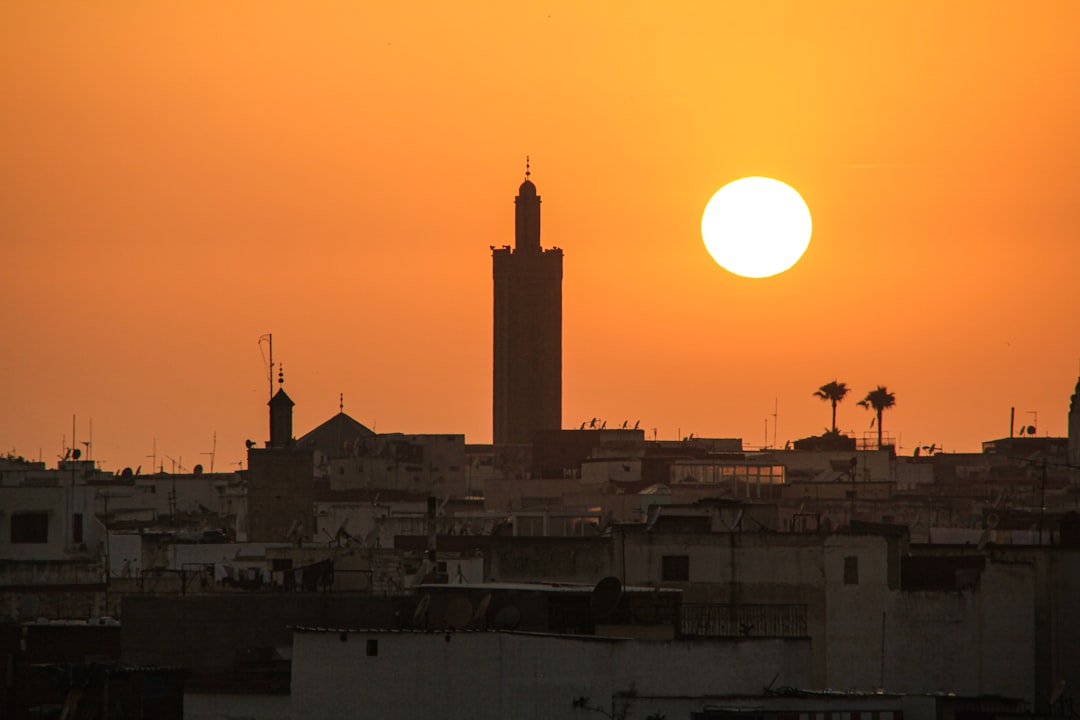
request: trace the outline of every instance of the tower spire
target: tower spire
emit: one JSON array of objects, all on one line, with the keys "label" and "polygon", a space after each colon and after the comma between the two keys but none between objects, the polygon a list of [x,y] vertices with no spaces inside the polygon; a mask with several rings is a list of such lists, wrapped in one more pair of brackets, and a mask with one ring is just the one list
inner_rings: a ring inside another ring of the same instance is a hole
[{"label": "tower spire", "polygon": [[541,251],[540,238],[540,209],[541,199],[537,194],[536,187],[531,181],[531,168],[530,157],[527,155],[525,179],[519,188],[519,192],[515,200],[515,251],[537,252]]}]

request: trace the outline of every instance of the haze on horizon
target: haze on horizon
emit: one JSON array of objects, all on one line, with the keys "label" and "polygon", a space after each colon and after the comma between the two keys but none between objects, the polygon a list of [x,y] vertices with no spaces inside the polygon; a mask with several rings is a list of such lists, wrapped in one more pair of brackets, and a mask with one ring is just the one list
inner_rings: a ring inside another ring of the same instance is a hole
[{"label": "haze on horizon", "polygon": [[[787,2],[628,9],[624,4],[554,2],[520,7],[474,3],[418,8],[241,2],[63,4],[14,2],[0,6],[0,247],[4,270],[0,291],[0,450],[54,463],[76,413],[81,442],[93,418],[94,457],[109,468],[144,465],[153,448],[192,467],[217,439],[217,470],[236,469],[247,439],[266,440],[267,380],[257,338],[272,331],[300,435],[337,412],[341,392],[347,413],[378,431],[465,433],[468,443],[491,439],[492,285],[489,247],[513,240],[513,199],[528,153],[543,206],[542,243],[564,248],[563,425],[600,417],[611,427],[640,420],[648,435],[742,437],[748,447],[772,441],[774,401],[778,406],[777,443],[823,432],[831,409],[811,393],[834,378],[852,388],[839,410],[838,426],[861,437],[872,417],[855,402],[880,383],[897,395],[884,424],[906,455],[919,443],[967,452],[1008,432],[1009,408],[1041,435],[1065,435],[1069,399],[1080,372],[1076,308],[1080,306],[1080,134],[1079,4],[825,2],[795,8]],[[734,277],[712,262],[698,232],[703,207],[717,187],[748,174],[778,178],[798,189],[814,213],[814,241],[793,269],[765,281]]]}]

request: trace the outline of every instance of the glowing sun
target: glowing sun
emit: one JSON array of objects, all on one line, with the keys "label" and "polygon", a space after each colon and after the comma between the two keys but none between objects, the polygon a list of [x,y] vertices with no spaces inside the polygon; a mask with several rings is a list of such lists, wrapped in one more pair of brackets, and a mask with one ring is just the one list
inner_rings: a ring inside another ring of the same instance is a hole
[{"label": "glowing sun", "polygon": [[732,273],[749,278],[769,277],[788,270],[800,259],[809,245],[812,229],[811,215],[805,202],[796,190],[781,181],[770,178],[754,176],[736,180],[720,188],[707,203],[701,220],[702,236],[707,250],[717,263]]}]

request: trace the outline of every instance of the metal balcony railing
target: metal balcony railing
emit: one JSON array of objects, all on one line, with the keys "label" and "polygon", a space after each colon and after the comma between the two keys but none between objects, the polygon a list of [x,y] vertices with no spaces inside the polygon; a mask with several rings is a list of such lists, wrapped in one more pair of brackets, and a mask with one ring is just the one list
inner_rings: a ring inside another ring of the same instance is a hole
[{"label": "metal balcony railing", "polygon": [[680,632],[685,637],[807,638],[807,606],[803,604],[683,604],[680,613]]}]

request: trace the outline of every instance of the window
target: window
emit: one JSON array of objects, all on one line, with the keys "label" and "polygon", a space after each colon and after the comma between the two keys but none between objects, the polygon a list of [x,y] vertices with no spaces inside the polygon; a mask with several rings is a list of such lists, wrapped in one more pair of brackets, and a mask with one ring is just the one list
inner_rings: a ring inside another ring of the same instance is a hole
[{"label": "window", "polygon": [[518,516],[514,518],[515,532],[516,536],[543,536],[544,532],[543,528],[544,520],[542,516]]},{"label": "window", "polygon": [[662,556],[661,579],[666,582],[689,582],[689,555],[666,555]]},{"label": "window", "polygon": [[72,516],[72,543],[83,543],[83,517],[82,513],[74,513]]},{"label": "window", "polygon": [[858,556],[846,556],[844,559],[844,584],[858,584]]},{"label": "window", "polygon": [[378,639],[370,638],[366,640],[366,656],[378,656]]},{"label": "window", "polygon": [[48,515],[44,513],[14,513],[11,517],[11,543],[48,543]]}]

